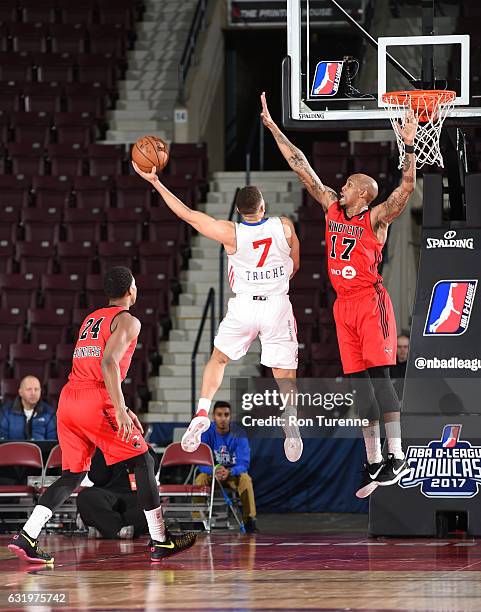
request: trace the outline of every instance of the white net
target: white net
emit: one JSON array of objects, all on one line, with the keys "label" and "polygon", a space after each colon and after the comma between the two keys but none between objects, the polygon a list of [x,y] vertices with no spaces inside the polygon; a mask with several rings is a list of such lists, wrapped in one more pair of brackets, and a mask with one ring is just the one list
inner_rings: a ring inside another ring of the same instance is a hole
[{"label": "white net", "polygon": [[426,164],[444,167],[442,155],[440,149],[440,137],[443,124],[446,117],[452,109],[457,94],[453,91],[433,91],[406,91],[390,92],[383,94],[382,98],[396,136],[399,152],[399,168],[403,166],[405,155],[405,144],[398,128],[399,124],[404,127],[408,110],[412,108],[419,121],[414,144],[416,159],[416,165],[418,169]]}]

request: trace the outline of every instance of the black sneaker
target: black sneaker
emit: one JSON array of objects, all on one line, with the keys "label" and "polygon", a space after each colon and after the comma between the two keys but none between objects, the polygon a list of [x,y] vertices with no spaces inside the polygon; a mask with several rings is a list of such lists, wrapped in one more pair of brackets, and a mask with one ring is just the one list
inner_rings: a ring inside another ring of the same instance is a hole
[{"label": "black sneaker", "polygon": [[150,540],[150,545],[151,561],[156,562],[186,550],[192,546],[196,540],[196,534],[192,532],[188,532],[181,534],[172,536],[167,529],[166,531],[166,540],[162,542]]},{"label": "black sneaker", "polygon": [[257,533],[260,531],[257,527],[256,519],[254,518],[249,518],[245,523],[245,527],[246,533]]},{"label": "black sneaker", "polygon": [[8,545],[9,550],[22,560],[31,563],[35,563],[50,564],[54,562],[54,557],[38,548],[38,540],[31,539],[23,530],[14,536]]},{"label": "black sneaker", "polygon": [[384,462],[380,462],[378,463],[368,464],[368,463],[364,465],[364,470],[363,477],[360,488],[356,492],[356,496],[361,499],[368,497],[377,487],[380,484],[378,480],[379,474],[383,471]]},{"label": "black sneaker", "polygon": [[379,475],[378,480],[380,486],[388,486],[397,483],[400,479],[412,470],[404,459],[396,459],[393,454],[389,454],[381,472]]}]

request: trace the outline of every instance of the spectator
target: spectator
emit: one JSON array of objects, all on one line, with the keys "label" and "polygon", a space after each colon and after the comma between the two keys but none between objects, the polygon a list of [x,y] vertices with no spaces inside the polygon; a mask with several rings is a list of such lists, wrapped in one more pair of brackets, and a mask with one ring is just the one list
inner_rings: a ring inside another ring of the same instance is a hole
[{"label": "spectator", "polygon": [[[231,405],[225,401],[217,401],[213,408],[213,421],[209,429],[202,434],[201,440],[212,449],[216,465],[215,477],[223,485],[237,491],[241,499],[244,523],[247,532],[253,533],[258,531],[256,524],[256,510],[254,492],[251,478],[247,472],[250,464],[250,448],[247,438],[242,435],[235,435],[235,431],[231,426]],[[204,466],[199,466],[200,473],[196,479],[195,484],[203,486],[211,484],[212,468]]]},{"label": "spectator", "polygon": [[409,336],[402,332],[397,339],[397,352],[396,365],[390,367],[390,373],[397,394],[400,400],[402,400],[406,371],[409,349]]},{"label": "spectator", "polygon": [[41,384],[37,378],[29,375],[21,380],[17,397],[13,400],[8,401],[3,404],[0,416],[0,439],[15,440],[31,440],[35,441],[46,440],[57,440],[55,409],[45,401],[41,399]]},{"label": "spectator", "polygon": [[[86,488],[80,492],[77,498],[77,507],[83,522],[89,529],[89,536],[102,537],[106,539],[119,539],[135,538],[147,533],[148,529],[144,511],[136,493],[135,479],[134,474],[129,474],[127,467],[122,462],[107,466],[102,452],[98,448],[93,456],[88,478],[93,482],[94,486]],[[154,469],[157,473],[159,466],[159,460],[155,452],[149,447],[149,451],[154,461]]]}]

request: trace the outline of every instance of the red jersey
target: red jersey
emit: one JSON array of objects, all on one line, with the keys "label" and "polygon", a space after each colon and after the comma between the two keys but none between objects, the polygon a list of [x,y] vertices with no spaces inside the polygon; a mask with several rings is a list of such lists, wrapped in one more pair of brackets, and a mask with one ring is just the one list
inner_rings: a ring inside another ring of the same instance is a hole
[{"label": "red jersey", "polygon": [[[118,314],[126,310],[123,306],[109,306],[96,310],[86,317],[80,329],[79,336],[73,353],[72,370],[69,376],[69,381],[104,382],[101,363],[105,346],[111,335],[111,323]],[[125,380],[138,339],[134,339],[128,347],[119,364],[121,380]]]},{"label": "red jersey", "polygon": [[372,229],[369,209],[349,219],[337,201],[330,206],[326,215],[326,231],[325,236],[327,255],[328,274],[333,287],[339,297],[352,297],[352,295],[382,283],[382,278],[377,269],[382,259],[382,249],[384,244],[379,242]]}]

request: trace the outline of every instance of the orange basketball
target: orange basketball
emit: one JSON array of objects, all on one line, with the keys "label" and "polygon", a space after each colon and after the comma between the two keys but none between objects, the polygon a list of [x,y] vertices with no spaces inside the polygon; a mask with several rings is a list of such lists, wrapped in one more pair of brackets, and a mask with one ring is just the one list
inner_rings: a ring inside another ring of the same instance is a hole
[{"label": "orange basketball", "polygon": [[169,160],[169,154],[167,144],[161,139],[155,136],[144,136],[137,140],[137,142],[132,146],[131,157],[141,170],[145,172],[151,172],[153,166],[155,166],[157,171],[163,170]]}]

